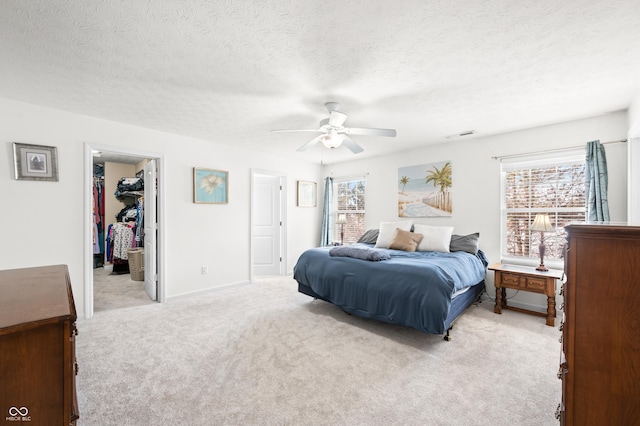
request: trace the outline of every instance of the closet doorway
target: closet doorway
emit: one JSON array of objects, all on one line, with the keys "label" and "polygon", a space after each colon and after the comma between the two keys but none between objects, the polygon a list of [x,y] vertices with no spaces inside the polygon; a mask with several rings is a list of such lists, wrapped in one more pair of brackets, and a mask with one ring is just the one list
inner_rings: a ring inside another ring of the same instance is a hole
[{"label": "closet doorway", "polygon": [[97,311],[140,305],[164,301],[163,270],[162,221],[162,183],[163,157],[157,153],[143,152],[85,144],[86,183],[90,183],[86,191],[89,202],[86,206],[88,225],[85,229],[87,245],[85,249],[85,317],[90,318]]}]

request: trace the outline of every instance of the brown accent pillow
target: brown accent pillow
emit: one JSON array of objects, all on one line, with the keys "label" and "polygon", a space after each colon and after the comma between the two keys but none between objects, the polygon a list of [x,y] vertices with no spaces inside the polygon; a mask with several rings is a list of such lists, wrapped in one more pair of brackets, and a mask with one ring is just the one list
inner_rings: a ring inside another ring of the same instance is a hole
[{"label": "brown accent pillow", "polygon": [[405,231],[397,227],[393,237],[388,247],[390,249],[400,250],[410,252],[415,252],[419,244],[423,238],[423,234],[416,233]]}]

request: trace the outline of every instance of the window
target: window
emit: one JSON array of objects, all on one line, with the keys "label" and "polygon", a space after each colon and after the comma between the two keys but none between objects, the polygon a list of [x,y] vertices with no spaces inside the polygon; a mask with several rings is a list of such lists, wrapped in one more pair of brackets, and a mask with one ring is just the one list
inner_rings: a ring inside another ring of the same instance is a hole
[{"label": "window", "polygon": [[[355,243],[365,231],[365,181],[364,177],[359,177],[345,179],[335,178],[333,183],[332,218],[331,216],[332,228],[332,242],[341,242],[341,234],[344,230],[344,244]],[[344,214],[346,218],[346,224],[338,224],[338,216]]]},{"label": "window", "polygon": [[556,232],[544,233],[545,260],[562,260],[566,236],[564,226],[572,222],[585,221],[585,154],[531,161],[502,162],[502,259],[539,258],[538,248],[541,233],[529,230],[537,213],[547,213]]}]

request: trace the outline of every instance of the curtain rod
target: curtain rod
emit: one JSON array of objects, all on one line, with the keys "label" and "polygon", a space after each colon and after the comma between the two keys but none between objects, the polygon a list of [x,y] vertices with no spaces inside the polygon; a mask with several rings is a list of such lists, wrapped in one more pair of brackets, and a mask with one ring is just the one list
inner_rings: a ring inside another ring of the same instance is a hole
[{"label": "curtain rod", "polygon": [[[538,154],[569,151],[584,147],[584,145],[578,146],[569,147],[554,149],[544,150],[532,152],[523,153],[506,155],[500,156],[496,156],[490,157],[495,160],[500,159],[500,160],[504,159],[521,157]],[[601,142],[602,146],[603,145],[618,143],[626,143],[628,139],[618,140],[605,142]]]},{"label": "curtain rod", "polygon": [[361,173],[352,175],[344,176],[334,176],[332,170],[331,175],[331,177],[334,179],[345,180],[353,179],[363,177],[365,177],[369,175],[369,172]]}]

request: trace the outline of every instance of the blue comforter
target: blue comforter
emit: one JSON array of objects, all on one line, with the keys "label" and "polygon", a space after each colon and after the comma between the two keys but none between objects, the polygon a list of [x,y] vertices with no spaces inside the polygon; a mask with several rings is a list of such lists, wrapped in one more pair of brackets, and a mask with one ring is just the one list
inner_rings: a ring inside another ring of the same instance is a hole
[{"label": "blue comforter", "polygon": [[[318,295],[354,315],[410,326],[426,333],[443,334],[453,294],[484,280],[487,262],[481,250],[476,256],[466,252],[441,253],[437,252],[411,252],[383,249],[391,258],[387,260],[375,262],[355,258],[330,256],[328,247],[309,249],[301,255],[294,269],[294,278],[298,283],[308,286]],[[371,249],[371,245],[357,244]]]}]

